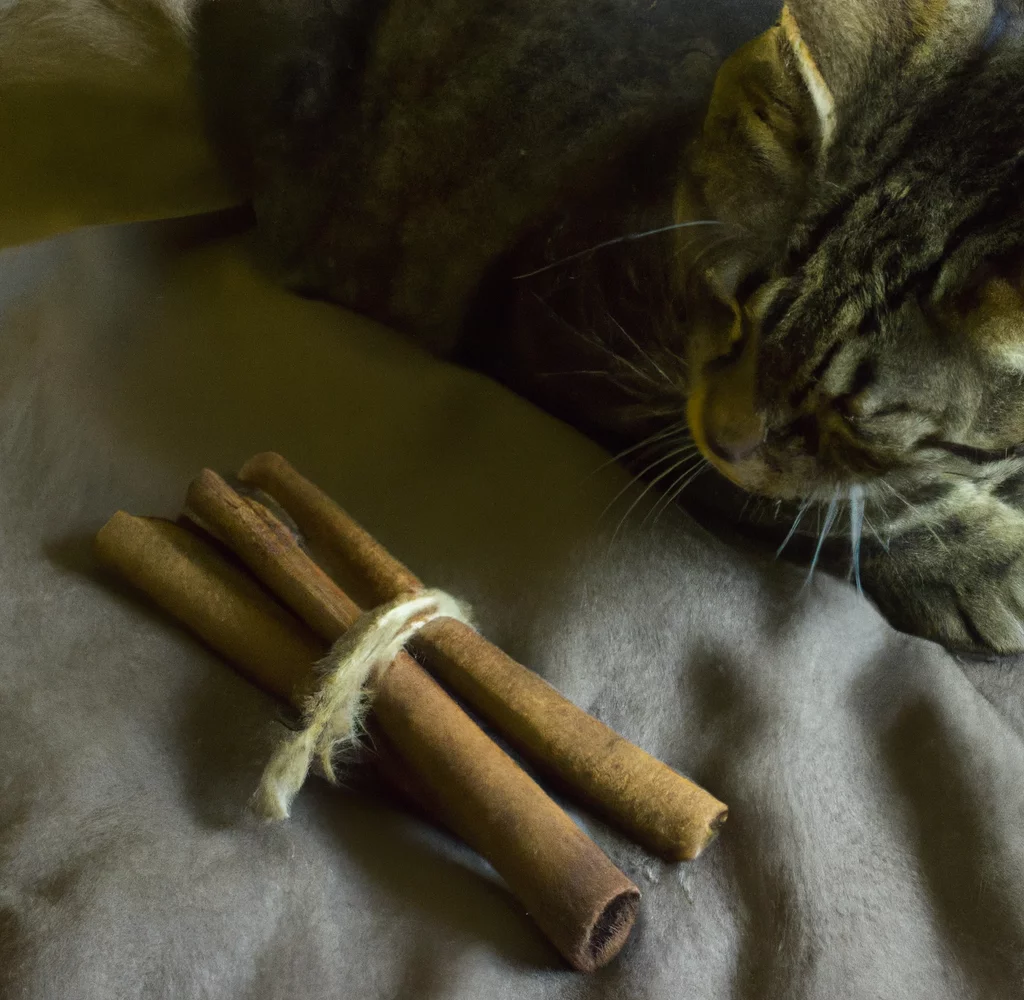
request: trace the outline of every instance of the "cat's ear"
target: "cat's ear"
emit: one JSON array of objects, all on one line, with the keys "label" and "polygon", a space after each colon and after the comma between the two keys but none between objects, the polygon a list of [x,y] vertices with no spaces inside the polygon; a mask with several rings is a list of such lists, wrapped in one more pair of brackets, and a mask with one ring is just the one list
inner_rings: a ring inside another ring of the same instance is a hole
[{"label": "cat's ear", "polygon": [[788,0],[782,11],[781,29],[817,111],[824,145],[830,140],[843,104],[856,94],[879,68],[902,58],[927,58],[938,52],[951,59],[970,50],[984,37],[997,14],[997,7],[1020,2],[1017,0],[926,0]]},{"label": "cat's ear", "polygon": [[800,22],[794,14],[791,5],[787,4],[782,11],[781,24],[782,32],[817,113],[822,145],[828,147],[835,129],[836,103],[835,92],[823,73],[818,57],[812,49],[813,37],[805,38]]}]

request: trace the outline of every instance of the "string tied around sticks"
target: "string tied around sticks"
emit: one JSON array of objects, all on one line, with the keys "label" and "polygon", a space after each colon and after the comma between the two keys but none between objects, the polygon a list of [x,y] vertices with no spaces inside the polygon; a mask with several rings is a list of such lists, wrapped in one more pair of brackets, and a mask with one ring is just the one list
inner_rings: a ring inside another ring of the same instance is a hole
[{"label": "string tied around sticks", "polygon": [[289,818],[292,803],[302,786],[315,760],[330,783],[337,783],[333,759],[338,750],[357,741],[372,700],[367,688],[370,677],[384,673],[414,634],[429,622],[446,616],[470,624],[469,608],[446,591],[429,589],[403,596],[363,613],[334,644],[316,669],[321,678],[317,688],[308,699],[302,712],[302,728],[283,737],[267,764],[253,798],[253,810],[265,819],[278,820]]}]

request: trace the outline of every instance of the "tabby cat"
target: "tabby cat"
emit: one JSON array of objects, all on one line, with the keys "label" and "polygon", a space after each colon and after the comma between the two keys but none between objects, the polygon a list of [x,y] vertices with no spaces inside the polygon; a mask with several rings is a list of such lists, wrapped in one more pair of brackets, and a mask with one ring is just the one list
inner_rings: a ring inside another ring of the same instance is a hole
[{"label": "tabby cat", "polygon": [[517,389],[641,462],[641,470],[673,499],[700,471],[720,512],[733,496],[771,502],[743,503],[750,529],[774,528],[835,568],[838,534],[851,572],[897,626],[965,651],[1024,651],[1024,17],[1015,4],[991,0],[791,0],[781,13],[768,0],[215,0],[201,19],[199,51],[214,128],[251,186],[259,228],[283,279],[406,328],[430,346],[495,373]]}]

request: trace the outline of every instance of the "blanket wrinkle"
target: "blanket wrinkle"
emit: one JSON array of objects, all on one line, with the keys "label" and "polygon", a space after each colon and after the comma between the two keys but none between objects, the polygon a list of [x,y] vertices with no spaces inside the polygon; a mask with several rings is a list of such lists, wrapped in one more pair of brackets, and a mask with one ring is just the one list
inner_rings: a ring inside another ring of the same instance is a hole
[{"label": "blanket wrinkle", "polygon": [[[677,512],[626,527],[612,546],[598,516],[625,480],[614,466],[593,478],[599,455],[590,444],[488,382],[428,359],[371,324],[275,289],[249,267],[237,240],[202,244],[135,254],[140,233],[114,228],[0,256],[0,282],[12,254],[19,289],[2,308],[3,412],[13,417],[0,484],[0,560],[8,586],[0,589],[0,774],[0,883],[9,933],[0,937],[0,969],[11,996],[98,999],[137,981],[153,996],[326,996],[341,983],[365,996],[395,996],[419,975],[437,1000],[616,997],[669,1000],[685,982],[704,998],[831,1000],[836,996],[1012,998],[1019,990],[1024,942],[1024,860],[1018,830],[1024,803],[1024,742],[1019,731],[1024,673],[1011,663],[961,665],[936,646],[896,634],[848,584],[821,576],[802,597],[799,570],[725,546]],[[509,637],[542,675],[730,802],[731,822],[711,852],[685,869],[655,864],[648,879],[643,854],[578,809],[581,823],[646,886],[643,918],[621,960],[584,981],[563,969],[484,864],[447,836],[361,792],[311,788],[292,824],[268,837],[229,821],[258,770],[274,708],[161,615],[91,576],[76,545],[118,508],[174,514],[189,478],[205,464],[228,471],[267,446],[288,453],[421,572],[472,595],[481,629]],[[443,433],[453,411],[477,427],[471,440]],[[114,265],[128,288],[153,288],[158,295],[119,295],[120,281],[92,279]],[[356,431],[371,413],[371,441]]]},{"label": "blanket wrinkle", "polygon": [[[246,239],[161,221],[239,204],[204,138],[184,25],[192,0],[20,0],[0,5],[0,247],[0,305],[0,998],[102,1000],[115,996],[276,1000],[338,996],[442,1000],[780,1000],[1018,1000],[1024,983],[1024,666],[1014,661],[959,663],[934,645],[899,635],[846,583],[819,574],[805,593],[800,570],[723,544],[675,509],[649,519],[642,504],[616,534],[602,515],[627,479],[593,444],[482,378],[432,360],[377,324],[275,288],[251,266]],[[452,838],[370,791],[311,785],[287,827],[271,829],[234,820],[264,761],[275,707],[162,615],[92,571],[88,539],[115,509],[175,516],[186,484],[202,466],[233,472],[250,454],[270,448],[286,454],[421,575],[471,599],[480,628],[573,698],[725,799],[732,815],[718,842],[692,866],[654,863],[580,808],[572,814],[645,888],[640,922],[618,961],[586,980],[565,968],[485,863]],[[747,21],[777,3],[734,0]]]}]

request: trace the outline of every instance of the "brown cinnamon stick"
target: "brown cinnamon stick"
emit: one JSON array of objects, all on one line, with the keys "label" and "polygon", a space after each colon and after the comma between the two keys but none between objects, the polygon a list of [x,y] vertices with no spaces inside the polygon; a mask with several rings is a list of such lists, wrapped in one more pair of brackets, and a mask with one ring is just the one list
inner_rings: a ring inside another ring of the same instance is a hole
[{"label": "brown cinnamon stick", "polygon": [[[635,921],[640,891],[506,753],[502,751],[413,659],[403,652],[376,682],[373,697],[374,718],[413,776],[428,808],[493,865],[551,941],[574,967],[587,972],[608,962],[621,949]],[[358,609],[300,548],[292,535],[262,504],[239,496],[216,474],[206,469],[189,487],[187,506],[277,595],[329,643],[337,639],[359,614]]]},{"label": "brown cinnamon stick", "polygon": [[[572,703],[538,675],[512,659],[461,622],[441,618],[424,626],[415,642],[431,669],[531,760],[640,843],[669,860],[692,860],[712,841],[727,817],[727,807],[713,796]],[[266,492],[285,508],[311,543],[363,582],[373,603],[381,603],[422,587],[416,577],[378,543],[340,507],[276,453],[263,453],[252,458],[239,473],[242,481]]]},{"label": "brown cinnamon stick", "polygon": [[213,547],[173,522],[117,512],[97,534],[94,549],[100,561],[155,600],[157,604],[187,626],[228,661],[242,668],[247,677],[269,693],[298,705],[309,692],[313,664],[325,655],[324,643],[271,598],[249,575],[227,562]]}]

